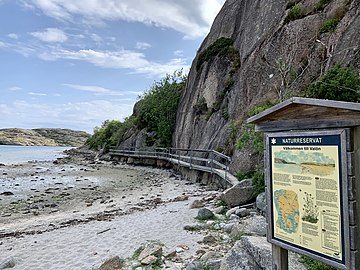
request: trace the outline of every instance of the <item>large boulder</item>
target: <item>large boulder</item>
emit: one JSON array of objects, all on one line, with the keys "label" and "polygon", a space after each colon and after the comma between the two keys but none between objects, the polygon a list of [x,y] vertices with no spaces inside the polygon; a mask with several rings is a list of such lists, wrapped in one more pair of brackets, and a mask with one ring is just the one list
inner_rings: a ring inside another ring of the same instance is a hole
[{"label": "large boulder", "polygon": [[256,195],[255,188],[254,188],[252,179],[245,179],[240,182],[232,187],[224,191],[221,195],[221,200],[223,200],[228,206],[229,207],[233,207],[245,204],[254,199]]},{"label": "large boulder", "polygon": [[244,250],[243,243],[239,240],[228,252],[225,256],[221,263],[220,270],[231,270],[235,269],[242,270],[240,269],[253,270],[263,270],[256,262],[252,256],[248,254],[248,253],[245,248]]},{"label": "large boulder", "polygon": [[[254,236],[243,236],[228,252],[224,257],[221,263],[220,270],[231,270],[235,269],[240,270],[272,270],[272,251],[271,244],[267,241],[266,237]],[[306,270],[305,266],[299,262],[299,255],[289,252],[289,270]]]}]

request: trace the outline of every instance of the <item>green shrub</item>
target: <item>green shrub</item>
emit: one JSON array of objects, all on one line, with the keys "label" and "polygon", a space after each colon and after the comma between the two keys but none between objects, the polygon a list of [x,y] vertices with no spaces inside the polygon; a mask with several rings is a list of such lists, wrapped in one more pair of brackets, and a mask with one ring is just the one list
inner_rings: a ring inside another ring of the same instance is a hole
[{"label": "green shrub", "polygon": [[322,25],[320,29],[320,33],[333,32],[340,21],[339,20],[335,18],[331,18],[331,19],[326,20]]},{"label": "green shrub", "polygon": [[238,172],[236,176],[239,181],[246,179],[252,178],[254,176],[255,172],[255,170],[249,170],[251,171],[242,172]]},{"label": "green shrub", "polygon": [[288,12],[287,16],[285,20],[287,22],[288,22],[302,18],[306,15],[304,11],[300,5],[296,4],[288,11]]},{"label": "green shrub", "polygon": [[296,5],[299,1],[300,0],[293,0],[289,1],[286,5],[286,9],[290,9]]},{"label": "green shrub", "polygon": [[337,65],[331,69],[323,76],[317,81],[310,85],[306,92],[306,96],[312,98],[324,99],[337,100],[351,102],[360,102],[360,78],[357,72],[354,68],[350,67],[344,67]]},{"label": "green shrub", "polygon": [[256,193],[258,194],[264,191],[265,191],[265,187],[264,170],[263,166],[260,166],[255,169],[256,170],[252,170],[245,172],[240,172],[237,174],[237,178],[240,182],[242,180],[251,178],[253,180],[253,184],[255,188]]},{"label": "green shrub", "polygon": [[171,75],[167,75],[161,80],[153,84],[153,86],[140,97],[137,106],[138,115],[134,115],[127,118],[122,122],[115,120],[106,120],[100,128],[96,127],[92,136],[87,140],[86,145],[93,149],[105,148],[106,151],[110,147],[115,146],[125,139],[125,136],[130,129],[135,128],[145,129],[153,135],[146,137],[146,144],[150,146],[158,142],[160,146],[166,147],[171,146],[172,135],[175,127],[176,114],[181,92],[185,86],[186,78],[181,71],[176,71]]},{"label": "green shrub", "polygon": [[101,127],[96,127],[94,130],[94,134],[87,140],[85,144],[89,146],[92,149],[103,149],[108,152],[110,146],[116,146],[117,142],[117,140],[115,136],[114,135],[120,128],[122,124],[120,121],[114,120],[107,120],[105,121],[104,121]]},{"label": "green shrub", "polygon": [[304,256],[303,256],[298,260],[305,265],[308,270],[336,270],[336,269],[330,266],[324,264],[320,262],[309,258]]},{"label": "green shrub", "polygon": [[270,108],[275,105],[275,104],[269,101],[268,101],[263,104],[255,106],[254,107],[249,109],[248,114],[249,117],[253,116]]},{"label": "green shrub", "polygon": [[263,134],[258,132],[255,132],[255,125],[251,124],[249,124],[245,126],[244,125],[242,133],[238,140],[236,144],[236,146],[239,150],[243,149],[248,148],[253,150],[255,154],[260,154],[261,156],[264,150]]},{"label": "green shrub", "polygon": [[196,65],[196,70],[199,70],[201,66],[204,62],[208,61],[212,58],[218,56],[220,56],[233,53],[233,49],[232,44],[233,46],[233,40],[229,38],[222,37],[218,39],[208,47],[199,54]]},{"label": "green shrub", "polygon": [[146,128],[148,132],[154,132],[154,135],[148,141],[149,145],[154,144],[156,140],[159,142],[159,146],[166,147],[171,146],[172,135],[175,128],[176,120],[176,114],[181,93],[185,86],[186,78],[182,73],[182,71],[177,71],[172,75],[168,75],[158,82],[155,82],[151,88],[141,96],[138,105],[139,114],[138,119],[138,128]]},{"label": "green shrub", "polygon": [[228,109],[227,107],[223,109],[222,114],[223,118],[226,120],[230,119],[229,118],[229,114]]}]

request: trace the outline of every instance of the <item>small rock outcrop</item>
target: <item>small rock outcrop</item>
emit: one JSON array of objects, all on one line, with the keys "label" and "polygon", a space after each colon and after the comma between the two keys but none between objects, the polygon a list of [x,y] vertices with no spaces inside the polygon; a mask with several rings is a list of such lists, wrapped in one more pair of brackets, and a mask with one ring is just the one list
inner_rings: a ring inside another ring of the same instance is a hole
[{"label": "small rock outcrop", "polygon": [[78,147],[83,145],[90,136],[91,135],[83,131],[78,131],[67,129],[52,128],[30,129],[10,128],[8,129],[0,129],[0,145],[12,145],[35,146],[67,146]]},{"label": "small rock outcrop", "polygon": [[99,270],[118,270],[125,269],[122,267],[124,267],[121,260],[118,256],[113,256],[115,257],[108,258],[99,268]]},{"label": "small rock outcrop", "polygon": [[199,208],[198,214],[196,218],[199,220],[206,220],[210,219],[214,217],[214,213],[210,210],[206,208],[201,208],[200,210]]}]

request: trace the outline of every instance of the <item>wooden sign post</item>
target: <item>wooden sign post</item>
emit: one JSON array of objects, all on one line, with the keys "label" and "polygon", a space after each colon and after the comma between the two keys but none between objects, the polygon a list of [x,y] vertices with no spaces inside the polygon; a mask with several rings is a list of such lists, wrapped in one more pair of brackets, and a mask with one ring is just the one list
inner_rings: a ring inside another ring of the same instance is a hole
[{"label": "wooden sign post", "polygon": [[356,204],[360,199],[360,192],[356,193],[360,188],[360,104],[336,101],[301,98],[292,98],[248,119],[248,123],[254,123],[256,130],[265,132],[265,168],[266,184],[268,241],[273,244],[273,269],[280,270],[288,270],[288,250],[307,256],[339,269],[350,270],[360,269],[358,250],[360,245],[356,236],[359,232],[360,216],[356,211]]}]

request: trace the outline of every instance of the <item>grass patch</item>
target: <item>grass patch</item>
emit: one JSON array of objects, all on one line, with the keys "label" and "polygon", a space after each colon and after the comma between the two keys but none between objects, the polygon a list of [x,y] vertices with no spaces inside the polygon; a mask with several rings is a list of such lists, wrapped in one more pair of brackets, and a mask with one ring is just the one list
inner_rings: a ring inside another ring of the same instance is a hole
[{"label": "grass patch", "polygon": [[308,270],[335,270],[337,269],[330,266],[324,264],[320,262],[309,258],[304,256],[303,256],[298,260],[305,265]]}]

